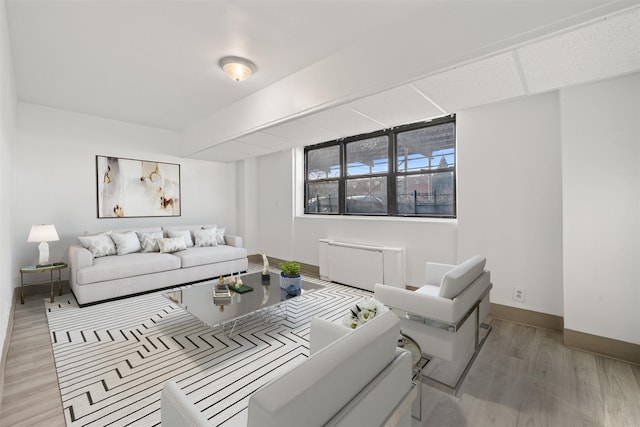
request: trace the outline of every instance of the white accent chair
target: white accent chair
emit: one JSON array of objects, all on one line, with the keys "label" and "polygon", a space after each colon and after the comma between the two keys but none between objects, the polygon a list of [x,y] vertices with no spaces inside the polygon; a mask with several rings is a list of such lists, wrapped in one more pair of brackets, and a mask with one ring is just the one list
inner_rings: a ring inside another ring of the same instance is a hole
[{"label": "white accent chair", "polygon": [[[327,426],[411,426],[411,406],[417,394],[417,389],[412,383],[412,369],[411,356],[407,351],[397,348],[400,326],[397,316],[390,312],[386,312],[354,330],[317,318],[312,319],[310,337],[310,357],[303,362],[263,386],[250,397],[248,408],[248,427]],[[161,415],[163,427],[208,425],[206,420],[173,381],[168,381],[162,390]]]},{"label": "white accent chair", "polygon": [[[453,385],[425,375],[426,382],[457,395],[464,379],[490,331],[491,327],[483,322],[487,317],[489,309],[489,296],[492,285],[490,281],[490,272],[484,269],[487,258],[480,256],[474,256],[458,265],[442,264],[427,262],[425,268],[426,284],[414,291],[376,284],[374,294],[374,298],[389,307],[400,317],[402,333],[410,337],[419,345],[424,357],[428,359],[439,358],[464,367]],[[481,338],[480,332],[481,327],[487,331]]]}]

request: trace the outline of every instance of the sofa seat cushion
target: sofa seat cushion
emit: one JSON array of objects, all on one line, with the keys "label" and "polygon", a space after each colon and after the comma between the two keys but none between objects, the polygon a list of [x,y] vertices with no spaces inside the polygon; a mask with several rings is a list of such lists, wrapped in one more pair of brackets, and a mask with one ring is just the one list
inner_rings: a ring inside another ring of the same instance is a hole
[{"label": "sofa seat cushion", "polygon": [[109,256],[94,259],[93,265],[78,271],[77,276],[77,283],[81,285],[130,277],[178,269],[181,267],[180,258],[170,254],[150,253],[133,253],[122,256]]},{"label": "sofa seat cushion", "polygon": [[245,258],[247,257],[247,250],[244,248],[240,248],[224,245],[217,245],[219,246],[205,247],[192,247],[182,251],[176,252],[173,255],[181,259],[182,268],[186,268],[228,261]]}]

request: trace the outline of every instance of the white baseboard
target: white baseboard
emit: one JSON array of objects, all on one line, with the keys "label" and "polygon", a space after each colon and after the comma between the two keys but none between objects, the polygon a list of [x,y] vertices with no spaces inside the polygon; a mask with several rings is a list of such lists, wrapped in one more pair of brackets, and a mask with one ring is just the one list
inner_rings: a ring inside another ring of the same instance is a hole
[{"label": "white baseboard", "polygon": [[19,292],[19,288],[14,288],[9,313],[7,328],[5,332],[5,336],[4,341],[2,347],[2,352],[0,360],[0,405],[1,405],[3,396],[4,384],[4,376],[6,361],[7,357],[13,328],[15,307],[17,296]]}]

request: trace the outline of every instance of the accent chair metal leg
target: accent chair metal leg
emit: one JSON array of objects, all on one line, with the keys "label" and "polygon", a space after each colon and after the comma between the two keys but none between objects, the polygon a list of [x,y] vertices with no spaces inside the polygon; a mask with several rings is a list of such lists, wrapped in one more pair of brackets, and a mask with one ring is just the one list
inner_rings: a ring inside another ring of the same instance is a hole
[{"label": "accent chair metal leg", "polygon": [[[487,339],[492,329],[491,325],[484,323],[479,323],[479,309],[480,301],[478,301],[472,309],[476,311],[475,315],[476,323],[474,346],[474,351],[469,361],[465,366],[461,374],[453,385],[444,382],[431,377],[423,373],[422,376],[426,383],[440,390],[457,397],[460,389],[477,356]],[[483,338],[480,340],[480,328],[486,329],[487,331]],[[430,361],[432,357],[427,355],[422,356]]]}]

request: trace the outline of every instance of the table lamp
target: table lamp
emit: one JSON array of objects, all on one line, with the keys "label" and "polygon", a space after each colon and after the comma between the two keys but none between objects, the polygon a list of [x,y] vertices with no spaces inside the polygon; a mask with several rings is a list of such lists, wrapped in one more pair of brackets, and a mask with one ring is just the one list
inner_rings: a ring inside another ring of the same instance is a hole
[{"label": "table lamp", "polygon": [[49,248],[48,241],[58,241],[59,238],[54,225],[50,224],[47,225],[44,224],[40,225],[32,225],[28,238],[28,242],[40,242],[39,247],[39,262],[38,266],[52,265],[49,261]]}]

